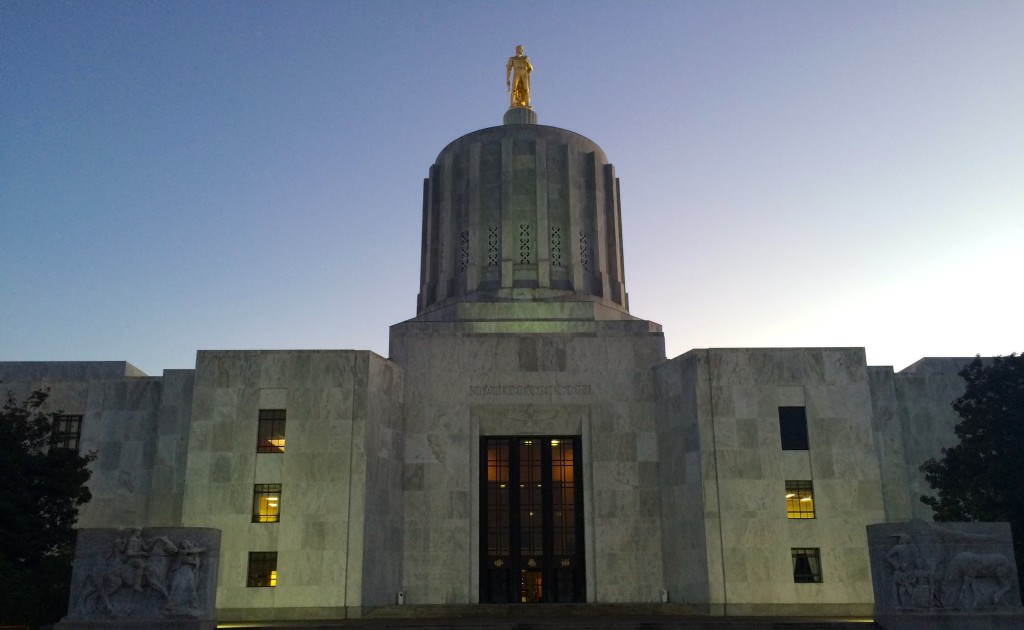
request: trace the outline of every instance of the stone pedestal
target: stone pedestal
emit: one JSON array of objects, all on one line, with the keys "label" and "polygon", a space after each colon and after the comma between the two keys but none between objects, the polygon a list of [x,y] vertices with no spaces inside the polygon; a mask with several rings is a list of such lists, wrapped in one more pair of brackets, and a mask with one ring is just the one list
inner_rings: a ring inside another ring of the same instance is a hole
[{"label": "stone pedestal", "polygon": [[202,630],[215,628],[216,592],[220,550],[221,530],[206,528],[133,528],[121,529],[79,529],[76,546],[68,614],[56,627],[63,629],[90,630],[146,627],[151,628]]},{"label": "stone pedestal", "polygon": [[1024,611],[1021,604],[1010,528],[1007,523],[931,523],[915,520],[910,522],[870,525],[867,529],[875,602],[874,620],[888,630],[933,630],[937,629],[978,630],[1024,628]]},{"label": "stone pedestal", "polygon": [[510,108],[504,115],[503,120],[503,125],[524,124],[537,124],[538,119],[535,111],[529,108],[523,107]]}]

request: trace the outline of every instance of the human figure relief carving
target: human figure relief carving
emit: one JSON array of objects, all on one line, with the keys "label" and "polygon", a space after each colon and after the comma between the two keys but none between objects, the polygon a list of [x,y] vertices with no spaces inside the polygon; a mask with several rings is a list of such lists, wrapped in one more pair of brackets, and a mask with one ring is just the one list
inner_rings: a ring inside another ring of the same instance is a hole
[{"label": "human figure relief carving", "polygon": [[891,586],[892,592],[892,601],[901,608],[912,609],[926,609],[933,605],[935,595],[933,587],[932,573],[909,534],[901,533],[896,535],[897,543],[886,553],[886,559],[892,570]]},{"label": "human figure relief carving", "polygon": [[78,613],[87,617],[101,616],[110,618],[171,617],[194,617],[201,614],[196,591],[197,573],[202,565],[201,556],[206,550],[184,539],[178,545],[167,536],[159,536],[147,539],[140,528],[127,528],[111,541],[104,556],[105,564],[87,573],[78,604]]},{"label": "human figure relief carving", "polygon": [[188,616],[201,616],[202,610],[198,596],[197,587],[199,580],[199,572],[202,566],[202,555],[206,552],[205,548],[199,547],[187,539],[183,539],[179,545],[179,550],[175,561],[176,565],[172,566],[173,576],[171,580],[171,597],[174,604],[174,612]]}]

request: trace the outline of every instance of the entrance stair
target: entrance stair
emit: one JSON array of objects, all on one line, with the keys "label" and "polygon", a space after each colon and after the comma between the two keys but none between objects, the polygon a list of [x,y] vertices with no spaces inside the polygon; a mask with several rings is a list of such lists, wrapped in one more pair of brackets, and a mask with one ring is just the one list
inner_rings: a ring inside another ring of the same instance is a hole
[{"label": "entrance stair", "polygon": [[363,618],[333,621],[301,622],[279,622],[272,625],[225,624],[225,627],[269,628],[276,627],[299,627],[307,629],[425,630],[468,629],[523,630],[688,630],[872,630],[882,628],[869,619],[806,617],[750,617],[712,616],[701,614],[694,608],[678,604],[544,604],[540,605],[501,605],[391,606],[364,610]]}]

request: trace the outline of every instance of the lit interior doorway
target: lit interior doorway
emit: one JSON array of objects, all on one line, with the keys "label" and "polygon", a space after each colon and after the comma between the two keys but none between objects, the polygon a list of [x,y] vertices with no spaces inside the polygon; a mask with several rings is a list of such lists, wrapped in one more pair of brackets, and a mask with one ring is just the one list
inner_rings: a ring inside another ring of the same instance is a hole
[{"label": "lit interior doorway", "polygon": [[480,601],[484,603],[514,603],[585,602],[585,572],[583,534],[583,495],[579,436],[550,436],[518,437],[485,437],[481,439],[481,542]]}]

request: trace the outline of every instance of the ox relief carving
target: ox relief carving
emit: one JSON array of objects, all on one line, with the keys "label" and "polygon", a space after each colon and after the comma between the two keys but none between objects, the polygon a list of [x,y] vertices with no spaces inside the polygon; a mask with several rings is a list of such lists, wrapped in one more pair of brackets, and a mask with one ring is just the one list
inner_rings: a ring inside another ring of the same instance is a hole
[{"label": "ox relief carving", "polygon": [[133,527],[122,530],[81,530],[76,551],[72,594],[68,619],[86,620],[151,621],[197,620],[211,618],[213,613],[219,550],[219,530],[185,528],[145,530]]},{"label": "ox relief carving", "polygon": [[912,521],[908,523],[869,526],[869,540],[876,601],[876,614],[883,611],[888,614],[999,611],[1017,611],[1020,607],[1009,530],[1004,524],[982,523],[941,524]]}]

